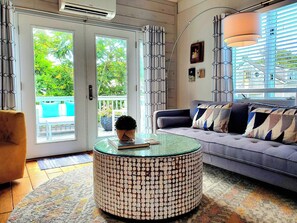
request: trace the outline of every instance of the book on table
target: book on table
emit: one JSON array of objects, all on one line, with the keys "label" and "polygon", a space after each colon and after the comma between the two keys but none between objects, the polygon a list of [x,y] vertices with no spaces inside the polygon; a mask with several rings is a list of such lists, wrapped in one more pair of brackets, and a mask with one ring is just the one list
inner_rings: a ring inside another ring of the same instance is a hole
[{"label": "book on table", "polygon": [[116,137],[111,137],[113,138],[108,138],[108,142],[113,146],[118,149],[127,149],[147,147],[150,146],[150,143],[145,141],[145,140],[141,138],[137,138],[133,141],[121,141]]}]

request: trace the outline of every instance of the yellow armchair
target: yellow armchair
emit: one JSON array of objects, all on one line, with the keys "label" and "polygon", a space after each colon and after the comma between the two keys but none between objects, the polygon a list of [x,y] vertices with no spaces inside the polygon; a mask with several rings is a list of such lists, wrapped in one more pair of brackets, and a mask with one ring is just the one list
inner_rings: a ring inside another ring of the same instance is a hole
[{"label": "yellow armchair", "polygon": [[0,110],[0,115],[0,184],[8,182],[23,177],[26,159],[26,133],[24,113],[15,111]]}]

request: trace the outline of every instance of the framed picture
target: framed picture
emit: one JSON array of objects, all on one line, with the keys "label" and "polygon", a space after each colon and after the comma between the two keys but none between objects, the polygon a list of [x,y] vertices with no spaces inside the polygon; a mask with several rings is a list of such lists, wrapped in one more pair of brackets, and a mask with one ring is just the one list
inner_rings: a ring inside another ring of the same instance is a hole
[{"label": "framed picture", "polygon": [[188,76],[189,82],[194,82],[195,80],[195,75],[196,69],[194,68],[189,68],[188,72]]},{"label": "framed picture", "polygon": [[198,43],[191,44],[190,55],[190,61],[191,65],[193,63],[203,62],[204,60],[204,41],[200,41],[202,42],[196,42]]}]

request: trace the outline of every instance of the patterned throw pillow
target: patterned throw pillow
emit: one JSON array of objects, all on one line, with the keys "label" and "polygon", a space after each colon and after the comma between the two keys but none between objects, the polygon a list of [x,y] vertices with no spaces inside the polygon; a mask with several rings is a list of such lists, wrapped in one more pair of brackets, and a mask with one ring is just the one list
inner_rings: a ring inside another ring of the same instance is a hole
[{"label": "patterned throw pillow", "polygon": [[214,131],[219,132],[228,132],[228,125],[231,112],[232,103],[229,103],[225,105],[214,105],[202,104],[198,106],[198,110],[194,117],[192,127],[201,129]]},{"label": "patterned throw pillow", "polygon": [[252,138],[257,138],[265,140],[269,140],[281,142],[286,143],[297,143],[297,109],[271,108],[256,108],[250,112],[248,120],[248,124],[244,136]]}]

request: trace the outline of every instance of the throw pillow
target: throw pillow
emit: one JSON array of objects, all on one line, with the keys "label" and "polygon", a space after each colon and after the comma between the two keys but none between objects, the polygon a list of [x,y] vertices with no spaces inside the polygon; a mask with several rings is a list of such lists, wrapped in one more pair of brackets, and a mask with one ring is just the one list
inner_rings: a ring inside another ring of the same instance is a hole
[{"label": "throw pillow", "polygon": [[257,138],[265,140],[269,140],[276,141],[284,143],[297,143],[297,109],[273,108],[256,108],[250,112],[248,120],[248,124],[244,136],[252,138]]},{"label": "throw pillow", "polygon": [[195,116],[194,116],[192,128],[197,128],[219,132],[228,132],[228,125],[230,117],[231,111],[232,103],[229,103],[225,105],[211,105],[203,104],[198,106],[198,110]]},{"label": "throw pillow", "polygon": [[42,102],[41,104],[42,110],[42,116],[43,118],[54,117],[58,117],[59,115],[59,103],[46,103]]},{"label": "throw pillow", "polygon": [[75,114],[75,106],[74,102],[65,102],[66,106],[66,116],[74,116]]}]

